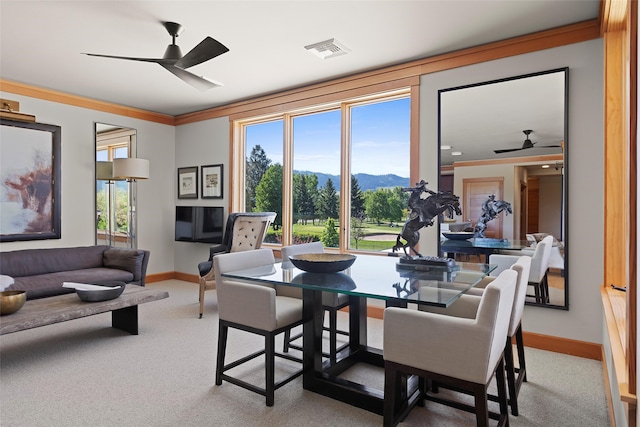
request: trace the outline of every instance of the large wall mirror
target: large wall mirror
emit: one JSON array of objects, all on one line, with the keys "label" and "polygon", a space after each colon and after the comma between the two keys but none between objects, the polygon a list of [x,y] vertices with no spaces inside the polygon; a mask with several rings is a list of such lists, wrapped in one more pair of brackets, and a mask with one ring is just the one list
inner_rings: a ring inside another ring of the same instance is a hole
[{"label": "large wall mirror", "polygon": [[117,247],[137,247],[136,236],[132,231],[136,229],[135,224],[130,223],[136,219],[132,212],[135,212],[135,194],[131,190],[131,185],[127,180],[114,178],[113,169],[113,160],[120,158],[136,157],[136,129],[101,123],[95,123],[96,172],[96,244]]},{"label": "large wall mirror", "polygon": [[[492,194],[512,204],[513,215],[500,214],[487,229],[487,237],[506,242],[512,247],[506,249],[492,248],[493,253],[525,254],[534,256],[537,243],[548,234],[554,236],[546,277],[542,285],[548,289],[545,296],[535,298],[533,285],[529,287],[527,304],[556,308],[568,309],[567,200],[568,106],[568,68],[563,68],[509,78],[440,90],[439,95],[440,189],[452,191],[461,198],[463,214],[450,222],[441,222],[441,230],[467,231],[477,223],[483,202]],[[443,253],[450,241],[441,234],[440,249]],[[475,248],[457,256],[472,258]],[[465,245],[474,246],[474,239],[469,239]]]}]

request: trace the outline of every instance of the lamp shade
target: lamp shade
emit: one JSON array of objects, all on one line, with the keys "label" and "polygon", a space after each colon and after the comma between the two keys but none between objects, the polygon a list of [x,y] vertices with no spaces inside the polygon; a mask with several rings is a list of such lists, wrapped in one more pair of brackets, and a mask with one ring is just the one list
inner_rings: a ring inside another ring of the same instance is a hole
[{"label": "lamp shade", "polygon": [[113,177],[116,179],[149,179],[149,160],[136,158],[118,158],[113,160]]},{"label": "lamp shade", "polygon": [[108,161],[96,161],[96,180],[113,180],[113,163]]}]

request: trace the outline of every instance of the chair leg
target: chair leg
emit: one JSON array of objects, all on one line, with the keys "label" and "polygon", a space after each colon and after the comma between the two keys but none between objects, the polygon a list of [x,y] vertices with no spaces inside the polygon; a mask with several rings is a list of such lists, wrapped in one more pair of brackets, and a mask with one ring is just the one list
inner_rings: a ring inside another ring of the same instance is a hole
[{"label": "chair leg", "polygon": [[548,276],[548,271],[546,272],[544,276],[542,281],[541,284],[543,287],[543,292],[545,304],[550,302],[549,295]]},{"label": "chair leg", "polygon": [[199,294],[199,318],[202,318],[204,309],[204,304],[205,284],[201,282],[200,281]]},{"label": "chair leg", "polygon": [[224,366],[224,362],[226,350],[227,337],[228,333],[228,326],[222,322],[219,322],[218,343],[218,349],[215,382],[216,385],[222,385],[222,375]]},{"label": "chair leg", "polygon": [[522,382],[527,382],[526,365],[525,359],[523,337],[521,324],[516,331],[516,341],[518,357],[519,366],[518,371],[518,382],[520,382],[520,378],[522,378]]},{"label": "chair leg", "polygon": [[329,310],[329,326],[330,332],[329,330],[330,338],[330,361],[335,364],[337,356],[337,311],[334,309]]},{"label": "chair leg", "polygon": [[270,333],[265,336],[265,373],[266,383],[265,387],[266,393],[266,406],[274,406],[275,378],[275,334]]},{"label": "chair leg", "polygon": [[476,415],[476,422],[478,427],[488,427],[489,422],[488,399],[486,385],[477,385],[474,389],[474,396]]},{"label": "chair leg", "polygon": [[541,287],[540,283],[533,282],[529,282],[528,284],[529,286],[533,286],[535,295],[535,299],[536,303],[542,303]]},{"label": "chair leg", "polygon": [[504,356],[505,360],[505,364],[507,381],[509,395],[508,397],[512,415],[518,416],[518,409],[517,400],[518,394],[516,388],[514,363],[513,346],[512,342],[511,337],[507,337]]},{"label": "chair leg", "polygon": [[291,329],[284,331],[284,339],[283,348],[283,352],[286,353],[288,352],[290,346],[291,336]]},{"label": "chair leg", "polygon": [[[504,354],[500,359],[495,374],[497,384],[499,405],[500,409],[500,419],[498,423],[499,426],[506,426],[508,427],[509,423],[508,408],[507,398],[507,394],[505,382],[505,373]],[[504,423],[501,421],[504,420]]]}]

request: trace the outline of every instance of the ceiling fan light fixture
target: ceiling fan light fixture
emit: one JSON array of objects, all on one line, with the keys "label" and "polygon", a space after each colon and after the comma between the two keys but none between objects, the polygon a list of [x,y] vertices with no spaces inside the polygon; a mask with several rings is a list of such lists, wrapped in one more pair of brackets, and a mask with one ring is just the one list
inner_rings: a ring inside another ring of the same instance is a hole
[{"label": "ceiling fan light fixture", "polygon": [[305,46],[304,48],[322,59],[327,59],[335,57],[344,55],[350,52],[351,50],[345,46],[345,45],[334,38]]}]

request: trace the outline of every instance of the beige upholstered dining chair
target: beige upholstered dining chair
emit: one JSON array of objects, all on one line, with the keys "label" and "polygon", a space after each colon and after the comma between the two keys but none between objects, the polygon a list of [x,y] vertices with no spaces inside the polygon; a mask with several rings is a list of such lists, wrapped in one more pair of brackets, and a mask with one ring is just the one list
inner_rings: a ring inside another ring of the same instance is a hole
[{"label": "beige upholstered dining chair", "polygon": [[[215,256],[213,260],[217,285],[219,320],[216,374],[216,385],[222,385],[223,380],[265,396],[267,406],[274,406],[274,391],[303,373],[302,367],[280,381],[275,381],[275,358],[280,357],[300,363],[303,361],[288,354],[275,352],[275,336],[303,323],[302,308],[302,301],[297,298],[277,295],[275,288],[265,284],[259,284],[232,280],[222,277],[222,273],[239,270],[257,268],[274,269],[274,257],[271,249],[258,249],[253,251],[234,252]],[[225,364],[228,333],[229,327],[263,336],[265,340],[265,348],[261,350],[230,363]],[[265,386],[261,387],[226,373],[232,369],[261,355],[265,355]]]},{"label": "beige upholstered dining chair", "polygon": [[[407,401],[407,391],[400,388],[407,383],[400,380],[403,375],[418,375],[421,379],[420,398],[475,412],[478,426],[486,426],[490,417],[499,419],[499,426],[508,420],[507,394],[505,384],[504,351],[516,287],[517,273],[512,270],[505,270],[487,286],[481,297],[463,295],[460,299],[464,301],[460,308],[466,306],[470,314],[459,317],[403,308],[388,308],[384,310],[383,331],[383,348],[385,364],[384,416],[384,426],[395,426],[406,413]],[[475,397],[475,408],[470,408],[437,396],[424,386],[425,379],[468,392]],[[494,375],[496,376],[500,414],[490,414],[488,408],[488,388]]]},{"label": "beige upholstered dining chair", "polygon": [[[532,258],[527,256],[520,256],[515,263],[509,266],[510,269],[516,271],[518,277],[507,338],[505,346],[505,364],[509,397],[509,403],[512,415],[517,416],[519,413],[517,400],[522,383],[527,381],[523,338],[522,333],[522,321],[529,275],[531,266]],[[493,281],[496,277],[487,277],[478,285],[469,291],[470,294],[482,293],[488,284]],[[489,263],[501,266],[508,264],[512,260],[506,260],[504,255],[496,254],[491,254]],[[515,367],[513,349],[513,339],[515,338],[518,360],[518,368]]]},{"label": "beige upholstered dining chair", "polygon": [[204,309],[204,297],[207,290],[216,289],[215,274],[213,267],[213,257],[219,254],[259,249],[260,248],[268,230],[269,226],[275,219],[277,213],[271,212],[255,212],[251,213],[231,213],[228,217],[222,244],[211,246],[210,251],[209,260],[198,264],[199,276],[199,317],[202,318]]},{"label": "beige upholstered dining chair", "polygon": [[[323,310],[329,314],[329,327],[323,328],[329,332],[329,351],[328,356],[331,361],[336,361],[338,351],[340,351],[349,344],[345,342],[342,346],[338,347],[337,342],[337,335],[339,334],[348,336],[348,332],[339,330],[337,326],[337,312],[349,304],[348,295],[330,292],[322,292],[322,299]],[[281,255],[284,269],[287,266],[294,267],[289,260],[289,256],[309,253],[324,253],[324,247],[322,242],[311,242],[308,243],[286,246],[281,249]],[[289,347],[295,348],[301,351],[301,346],[291,343],[300,338],[303,334],[298,334],[292,337],[290,336],[291,331],[285,332],[284,351],[288,351]],[[283,293],[298,298],[302,298],[302,289],[284,287],[278,287],[278,292]]]},{"label": "beige upholstered dining chair", "polygon": [[534,288],[534,295],[536,303],[549,303],[548,273],[549,263],[553,242],[553,236],[549,235],[540,241],[536,246],[532,254],[527,251],[505,251],[500,253],[506,258],[500,258],[501,266],[514,264],[518,257],[524,255],[531,256],[531,266],[528,281],[528,285]]},{"label": "beige upholstered dining chair", "polygon": [[[421,310],[460,317],[474,316],[475,312],[469,309],[468,295],[482,296],[486,286],[494,280],[503,271],[509,269],[516,271],[517,275],[516,288],[507,338],[505,345],[505,365],[507,376],[507,383],[509,395],[509,403],[512,415],[519,416],[517,399],[522,383],[526,381],[526,366],[521,323],[523,315],[529,275],[531,264],[531,256],[521,256],[516,258],[514,263],[514,257],[497,254],[491,254],[488,263],[498,265],[496,269],[492,271],[490,277],[486,277],[478,284],[467,291],[466,296],[455,302],[449,308],[437,308],[425,306],[419,306]],[[513,349],[513,341],[515,337],[518,360],[518,368],[515,368]],[[491,400],[495,396],[489,396]]]}]

